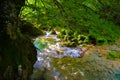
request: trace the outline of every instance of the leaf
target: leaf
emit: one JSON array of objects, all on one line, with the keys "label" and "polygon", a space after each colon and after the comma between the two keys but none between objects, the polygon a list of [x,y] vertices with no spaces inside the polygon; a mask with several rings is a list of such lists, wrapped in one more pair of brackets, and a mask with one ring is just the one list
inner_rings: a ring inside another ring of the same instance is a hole
[{"label": "leaf", "polygon": [[98,0],[87,0],[82,3],[82,4],[95,11],[96,11],[100,10],[98,9],[101,8],[101,5]]}]

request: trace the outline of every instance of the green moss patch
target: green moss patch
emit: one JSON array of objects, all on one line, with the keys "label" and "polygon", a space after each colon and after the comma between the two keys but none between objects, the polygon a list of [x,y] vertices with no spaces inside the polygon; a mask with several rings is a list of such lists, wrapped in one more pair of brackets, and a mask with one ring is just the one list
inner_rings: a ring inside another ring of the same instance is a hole
[{"label": "green moss patch", "polygon": [[109,54],[107,56],[108,59],[120,59],[120,52],[116,52],[112,51],[113,52],[109,52]]}]

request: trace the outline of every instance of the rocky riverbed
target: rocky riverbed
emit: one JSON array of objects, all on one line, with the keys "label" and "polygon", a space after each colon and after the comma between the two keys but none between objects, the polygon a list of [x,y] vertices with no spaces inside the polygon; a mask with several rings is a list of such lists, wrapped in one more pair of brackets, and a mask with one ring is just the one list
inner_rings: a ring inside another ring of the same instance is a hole
[{"label": "rocky riverbed", "polygon": [[[70,55],[72,54],[74,55],[75,51],[74,50],[79,51],[77,50],[72,48],[68,48],[71,49],[67,51],[73,50],[69,53],[68,51],[68,56],[61,57],[61,54],[64,55],[65,50],[61,50],[63,51],[60,53],[59,51],[55,51],[54,50],[54,55],[52,54],[48,55],[48,53],[53,53],[51,50],[51,52],[49,51],[54,48],[53,47],[58,50],[59,49],[58,44],[55,48],[55,44],[52,48],[46,48],[49,50],[45,50],[49,52],[46,54],[41,53],[43,52],[38,52],[39,56],[37,56],[38,59],[34,65],[35,70],[34,71],[32,76],[31,77],[32,80],[120,80],[120,59],[108,59],[107,56],[110,53],[108,52],[114,51],[118,52],[120,51],[120,47],[119,40],[115,45],[103,46],[99,46],[87,45],[83,47],[87,50],[84,53],[84,57],[83,55],[80,59],[79,56],[81,55],[78,55],[79,54],[81,53],[77,52],[77,57],[76,54],[72,58]],[[82,49],[84,48],[80,46],[76,48],[78,49]],[[55,53],[58,52],[59,52],[59,54]],[[44,50],[43,51],[46,53]],[[40,53],[42,54],[39,54]],[[46,56],[47,55],[47,58]],[[51,55],[53,56],[50,56]]]}]

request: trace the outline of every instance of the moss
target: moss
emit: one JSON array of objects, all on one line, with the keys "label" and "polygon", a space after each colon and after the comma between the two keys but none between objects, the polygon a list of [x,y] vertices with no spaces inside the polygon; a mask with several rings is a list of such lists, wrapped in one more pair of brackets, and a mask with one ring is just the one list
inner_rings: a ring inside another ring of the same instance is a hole
[{"label": "moss", "polygon": [[54,43],[56,41],[52,38],[42,38],[44,42],[46,41],[47,42]]},{"label": "moss", "polygon": [[56,34],[55,30],[53,29],[49,32],[52,34]]},{"label": "moss", "polygon": [[[73,29],[73,31],[69,29],[65,28],[67,29],[63,29],[60,33],[60,34],[56,36],[58,37],[62,40],[61,41],[65,42],[65,45],[71,47],[75,47],[82,44],[86,44],[90,42],[89,41],[88,36],[80,34],[79,33],[78,31],[74,31]],[[67,43],[66,44],[66,42],[67,42]]]},{"label": "moss", "polygon": [[76,47],[78,45],[74,42],[66,42],[64,45],[68,47]]},{"label": "moss", "polygon": [[108,59],[120,59],[120,52],[116,52],[112,51],[113,52],[109,52],[109,54],[107,56]]},{"label": "moss", "polygon": [[[84,67],[82,64],[81,59],[79,58],[73,58],[65,57],[60,59],[52,58],[53,60],[52,65],[53,63],[53,65],[56,69],[57,70],[60,72],[60,75],[68,78],[68,80],[74,80],[72,79],[77,80],[81,79],[84,80],[85,79],[86,80],[84,76],[82,75],[81,75],[80,71],[80,67]],[[76,75],[73,73],[78,73]]]}]

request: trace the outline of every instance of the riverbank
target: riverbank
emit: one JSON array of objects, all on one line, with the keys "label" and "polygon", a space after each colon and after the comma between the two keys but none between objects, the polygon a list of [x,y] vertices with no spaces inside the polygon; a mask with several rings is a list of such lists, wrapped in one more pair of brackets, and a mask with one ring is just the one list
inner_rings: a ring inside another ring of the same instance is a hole
[{"label": "riverbank", "polygon": [[[63,50],[62,53],[58,54],[60,49],[65,47],[60,46],[60,45],[56,44],[52,47],[50,47],[52,44],[49,46],[50,48],[43,50],[43,52],[39,51],[41,52],[37,53],[38,55],[38,59],[37,63],[35,63],[34,67],[37,68],[38,66],[38,69],[44,68],[44,70],[42,69],[42,71],[38,70],[36,71],[35,69],[34,75],[33,73],[32,78],[36,79],[41,78],[38,76],[44,75],[44,79],[49,80],[49,78],[53,78],[53,80],[119,80],[120,78],[120,59],[116,58],[110,58],[108,57],[111,51],[112,52],[120,52],[120,46],[119,41],[112,45],[105,45],[99,46],[89,45],[85,44],[87,45],[77,47],[77,49],[87,48],[85,49],[88,51],[85,51],[84,56],[80,57],[74,57],[66,56],[58,58],[59,57],[54,57],[54,54],[58,56],[59,55],[65,52]],[[38,49],[40,48],[41,49],[43,42],[44,44],[44,40],[40,39],[42,42],[43,40],[42,44],[39,42],[39,38],[38,40],[37,38],[39,44]],[[47,67],[43,66],[43,68],[42,65],[47,65],[46,66],[49,64],[49,70]],[[50,57],[50,62],[48,61],[48,57]],[[75,52],[71,52],[69,55],[74,53]],[[46,36],[43,38],[47,37],[49,36]],[[51,39],[53,37],[52,35]],[[38,78],[35,77],[37,76]],[[38,45],[37,43],[36,45]],[[55,48],[55,52],[54,50]],[[44,54],[45,52],[45,56]],[[39,65],[40,63],[41,65]]]},{"label": "riverbank", "polygon": [[[113,60],[109,59],[107,59],[106,55],[108,54],[106,49],[110,49],[107,51],[114,50],[116,49],[116,47],[115,45],[110,45],[108,46],[94,46],[90,48],[89,49],[85,54],[84,57],[81,58],[69,59],[68,58],[59,60],[58,59],[56,60],[55,58],[54,62],[55,61],[54,63],[56,67],[58,70],[62,70],[61,73],[66,76],[66,80],[120,80],[120,59]],[[120,50],[120,48],[117,48],[118,49],[116,50]],[[104,52],[100,52],[100,50],[102,51]]]}]

